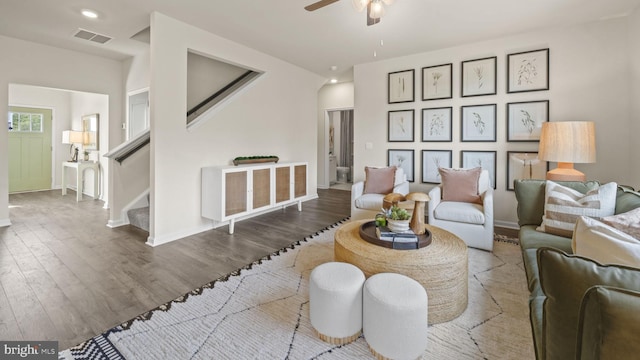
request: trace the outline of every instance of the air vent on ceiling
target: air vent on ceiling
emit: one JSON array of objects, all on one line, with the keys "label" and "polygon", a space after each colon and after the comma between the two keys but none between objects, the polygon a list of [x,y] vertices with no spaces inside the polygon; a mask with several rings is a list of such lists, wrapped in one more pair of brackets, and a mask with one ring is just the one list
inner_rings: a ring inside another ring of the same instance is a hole
[{"label": "air vent on ceiling", "polygon": [[73,36],[77,38],[101,44],[104,44],[111,40],[112,40],[112,38],[108,36],[100,34],[84,29],[79,28],[78,30]]}]

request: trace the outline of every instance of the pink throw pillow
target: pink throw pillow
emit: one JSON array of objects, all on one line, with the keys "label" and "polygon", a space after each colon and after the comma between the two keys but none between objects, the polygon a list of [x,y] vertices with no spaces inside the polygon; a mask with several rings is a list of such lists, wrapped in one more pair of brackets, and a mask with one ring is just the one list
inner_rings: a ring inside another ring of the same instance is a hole
[{"label": "pink throw pillow", "polygon": [[364,188],[364,194],[388,194],[393,192],[396,167],[375,168],[371,167],[365,167],[365,172],[366,178]]},{"label": "pink throw pillow", "polygon": [[632,210],[625,213],[604,217],[599,220],[637,239],[640,239],[640,207]]},{"label": "pink throw pillow", "polygon": [[442,190],[442,201],[451,201],[473,203],[483,203],[479,191],[479,179],[482,169],[480,166],[472,169],[463,169],[439,168],[439,172],[441,176]]}]

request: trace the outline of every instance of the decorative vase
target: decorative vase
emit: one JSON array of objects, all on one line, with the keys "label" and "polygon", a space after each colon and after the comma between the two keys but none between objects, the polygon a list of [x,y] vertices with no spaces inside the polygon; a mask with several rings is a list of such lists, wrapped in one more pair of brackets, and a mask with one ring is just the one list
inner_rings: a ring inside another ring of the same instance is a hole
[{"label": "decorative vase", "polygon": [[387,219],[387,225],[388,227],[392,232],[399,233],[405,232],[409,230],[409,224],[410,220],[397,220]]}]

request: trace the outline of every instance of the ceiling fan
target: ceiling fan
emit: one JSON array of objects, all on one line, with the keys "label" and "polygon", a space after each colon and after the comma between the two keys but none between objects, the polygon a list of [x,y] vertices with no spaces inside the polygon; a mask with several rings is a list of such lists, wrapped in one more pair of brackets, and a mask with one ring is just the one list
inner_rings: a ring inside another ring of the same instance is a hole
[{"label": "ceiling fan", "polygon": [[[384,9],[383,4],[390,5],[394,0],[352,0],[352,3],[355,9],[360,12],[366,8],[367,20],[367,25],[370,26],[376,24],[380,22],[380,18],[384,15]],[[310,11],[314,11],[329,5],[340,0],[320,0],[305,7],[305,10]]]}]

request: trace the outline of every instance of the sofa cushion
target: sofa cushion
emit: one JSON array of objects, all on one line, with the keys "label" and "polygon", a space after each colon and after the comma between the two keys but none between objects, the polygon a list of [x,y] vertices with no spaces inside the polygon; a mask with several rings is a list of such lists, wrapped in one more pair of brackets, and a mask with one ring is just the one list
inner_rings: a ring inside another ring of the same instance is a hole
[{"label": "sofa cushion", "polygon": [[637,309],[640,305],[640,292],[603,286],[596,286],[589,289],[583,299],[580,311],[580,319],[578,331],[577,359],[586,360],[613,359],[632,359],[638,357],[637,336],[640,332],[640,313]]},{"label": "sofa cushion", "polygon": [[640,291],[640,269],[636,268],[621,266],[601,265],[594,261],[580,256],[572,255],[550,248],[539,248],[537,257],[540,274],[540,282],[543,293],[546,297],[543,308],[543,346],[546,360],[563,359],[575,359],[578,330],[578,322],[581,302],[584,295],[589,288],[596,285],[607,285],[636,291]]},{"label": "sofa cushion", "polygon": [[483,206],[474,203],[443,201],[434,209],[434,217],[437,219],[464,223],[481,225],[485,223],[485,218],[483,210]]},{"label": "sofa cushion", "polygon": [[525,225],[520,228],[519,235],[519,241],[522,249],[536,249],[542,247],[552,247],[568,253],[572,253],[571,240],[570,238],[563,237],[551,234],[543,233],[536,230],[536,225]]},{"label": "sofa cushion", "polygon": [[394,191],[393,190],[395,181],[396,167],[387,167],[381,168],[365,167],[365,177],[364,194],[388,194]]},{"label": "sofa cushion", "polygon": [[384,195],[380,194],[364,194],[359,197],[355,199],[355,206],[360,209],[365,209],[375,211],[382,211],[383,201]]},{"label": "sofa cushion", "polygon": [[542,219],[542,224],[537,230],[557,235],[568,237],[572,236],[577,218],[582,215],[599,217],[613,215],[615,210],[617,184],[613,182],[608,183],[601,186],[584,194],[578,191],[551,181],[547,181],[545,192],[545,198],[544,215]]},{"label": "sofa cushion", "polygon": [[539,280],[539,274],[537,260],[537,249],[527,249],[523,251],[523,256],[525,268],[525,273],[527,278],[528,284],[528,288],[530,292],[530,297],[543,296]]},{"label": "sofa cushion", "polygon": [[[545,196],[546,181],[537,179],[520,179],[515,181],[514,188],[517,201],[517,209],[518,223],[520,226],[527,225],[540,225],[544,214]],[[596,181],[591,181],[583,182],[571,181],[569,182],[558,182],[558,183],[583,193],[596,189],[601,185]]]},{"label": "sofa cushion", "polygon": [[640,239],[640,207],[626,212],[601,218],[600,220],[604,223],[621,231],[637,239]]},{"label": "sofa cushion", "polygon": [[537,296],[531,298],[529,303],[530,319],[531,327],[534,343],[534,348],[536,356],[536,359],[544,359],[544,353],[542,336],[543,324],[543,306],[545,298],[544,296]]},{"label": "sofa cushion", "polygon": [[582,216],[578,218],[572,240],[572,248],[574,254],[590,258],[602,264],[614,264],[640,267],[640,240],[606,224],[595,219]]},{"label": "sofa cushion", "polygon": [[618,186],[617,196],[615,214],[625,213],[636,208],[640,208],[640,192],[635,191],[631,188],[626,186]]},{"label": "sofa cushion", "polygon": [[475,203],[483,203],[479,191],[479,180],[482,169],[480,166],[472,169],[439,168],[438,170],[441,176],[442,190],[442,201],[451,201]]}]

